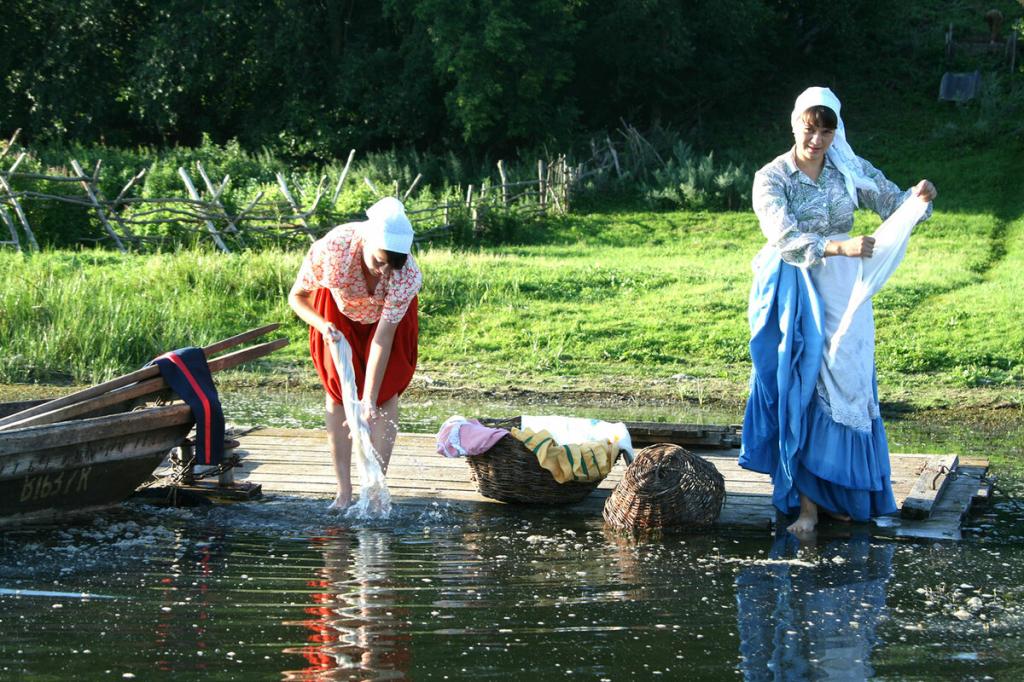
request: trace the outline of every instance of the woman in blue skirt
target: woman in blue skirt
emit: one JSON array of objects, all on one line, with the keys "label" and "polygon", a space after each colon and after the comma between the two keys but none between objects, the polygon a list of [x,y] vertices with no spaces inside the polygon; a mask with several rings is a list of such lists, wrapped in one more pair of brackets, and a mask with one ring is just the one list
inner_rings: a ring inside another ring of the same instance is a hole
[{"label": "woman in blue skirt", "polygon": [[843,343],[830,347],[860,272],[860,259],[871,258],[875,244],[871,236],[850,237],[855,209],[862,205],[886,219],[912,194],[928,202],[936,196],[935,187],[926,179],[904,192],[867,161],[855,155],[846,140],[839,100],[828,88],[811,87],[799,96],[791,117],[795,146],[759,170],[753,184],[753,206],[768,243],[755,259],[749,311],[753,372],[743,431],[740,466],[773,476],[773,503],[783,514],[800,514],[788,530],[798,534],[814,531],[820,510],[839,519],[862,521],[897,511],[891,487],[888,445],[879,412],[874,357],[874,322],[870,299],[860,306],[841,335]]}]

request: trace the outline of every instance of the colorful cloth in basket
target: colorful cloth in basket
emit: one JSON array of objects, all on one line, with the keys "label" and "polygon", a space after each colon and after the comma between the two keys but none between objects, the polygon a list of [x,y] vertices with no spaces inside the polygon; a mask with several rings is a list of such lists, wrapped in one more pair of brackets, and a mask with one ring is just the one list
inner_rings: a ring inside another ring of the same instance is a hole
[{"label": "colorful cloth in basket", "polygon": [[439,430],[437,437],[437,452],[446,457],[453,457],[478,455],[488,451],[501,438],[508,434],[508,430],[501,428],[493,428],[482,425],[479,421],[456,415],[446,420]]},{"label": "colorful cloth in basket", "polygon": [[562,483],[573,481],[581,482],[602,480],[611,469],[618,449],[616,445],[608,441],[595,441],[583,443],[561,445],[553,439],[550,433],[544,429],[536,432],[530,429],[512,428],[511,435],[519,440],[537,456],[540,466],[551,472],[557,482]]}]

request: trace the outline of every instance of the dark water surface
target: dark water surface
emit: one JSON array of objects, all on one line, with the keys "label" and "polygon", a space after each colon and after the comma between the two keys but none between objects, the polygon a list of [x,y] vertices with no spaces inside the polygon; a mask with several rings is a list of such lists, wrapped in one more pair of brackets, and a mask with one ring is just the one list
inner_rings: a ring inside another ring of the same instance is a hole
[{"label": "dark water surface", "polygon": [[976,540],[958,545],[878,542],[855,536],[802,547],[792,540],[748,535],[681,536],[640,544],[606,532],[599,520],[514,510],[461,511],[441,505],[418,509],[400,506],[388,523],[354,524],[324,513],[324,502],[276,497],[259,502],[199,510],[162,510],[132,505],[79,523],[0,535],[0,678],[41,680],[199,677],[214,679],[683,679],[770,679],[937,677],[1019,679],[1024,672],[1024,560],[1021,539],[1005,529],[1019,528],[1024,517],[1008,505],[995,509]]},{"label": "dark water surface", "polygon": [[[163,510],[137,504],[60,525],[0,533],[0,679],[335,679],[614,680],[637,679],[985,679],[1024,679],[1024,512],[1008,497],[970,522],[968,541],[959,544],[876,542],[857,534],[801,546],[792,538],[740,532],[634,541],[604,530],[601,519],[507,507],[468,511],[455,506],[398,506],[388,522],[356,523],[325,511],[326,501],[272,496],[260,501],[201,509]],[[1020,430],[994,434],[890,421],[894,449],[1019,456]],[[253,398],[263,413],[235,411],[235,421],[283,426],[315,426],[320,420],[318,397],[287,397],[277,407]],[[426,431],[452,412],[493,413],[504,405],[462,405],[452,402],[404,410]],[[735,421],[718,415],[616,409],[594,416],[675,421]],[[557,405],[565,413],[588,411]],[[1002,484],[1013,495],[1014,480]]]}]

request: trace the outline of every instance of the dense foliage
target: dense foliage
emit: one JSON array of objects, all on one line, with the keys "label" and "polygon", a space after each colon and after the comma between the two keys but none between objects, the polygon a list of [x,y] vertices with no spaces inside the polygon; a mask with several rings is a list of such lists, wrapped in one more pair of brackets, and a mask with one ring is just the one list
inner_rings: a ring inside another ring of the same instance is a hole
[{"label": "dense foliage", "polygon": [[[506,154],[585,131],[613,129],[622,117],[644,129],[656,123],[686,131],[723,118],[731,122],[760,115],[749,102],[785,102],[809,79],[875,93],[901,83],[938,83],[944,30],[950,21],[979,23],[975,3],[928,1],[893,3],[858,0],[830,4],[812,0],[459,0],[319,0],[304,2],[273,0],[11,0],[0,17],[0,134],[21,126],[30,138],[128,145],[198,144],[204,131],[220,144],[236,137],[247,150],[268,147],[294,157],[337,158],[352,148],[451,148],[477,154]],[[1021,13],[1014,2],[995,2],[1012,18]]]}]

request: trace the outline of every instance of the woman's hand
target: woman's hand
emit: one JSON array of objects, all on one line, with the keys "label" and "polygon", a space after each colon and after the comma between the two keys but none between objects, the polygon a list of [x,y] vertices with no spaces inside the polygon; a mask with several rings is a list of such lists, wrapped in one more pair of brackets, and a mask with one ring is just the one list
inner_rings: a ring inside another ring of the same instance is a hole
[{"label": "woman's hand", "polygon": [[925,201],[932,202],[937,196],[937,191],[934,185],[929,180],[921,180],[912,190],[912,194]]},{"label": "woman's hand", "polygon": [[343,338],[343,334],[337,329],[333,323],[325,321],[321,328],[321,333],[324,339],[328,343],[333,343]]},{"label": "woman's hand", "polygon": [[360,407],[363,419],[369,424],[373,420],[380,416],[380,412],[378,407],[374,401],[365,399],[360,402]]},{"label": "woman's hand", "polygon": [[870,258],[873,254],[875,241],[874,237],[868,236],[860,236],[842,241],[829,241],[826,245],[825,252],[825,256],[838,256]]}]

